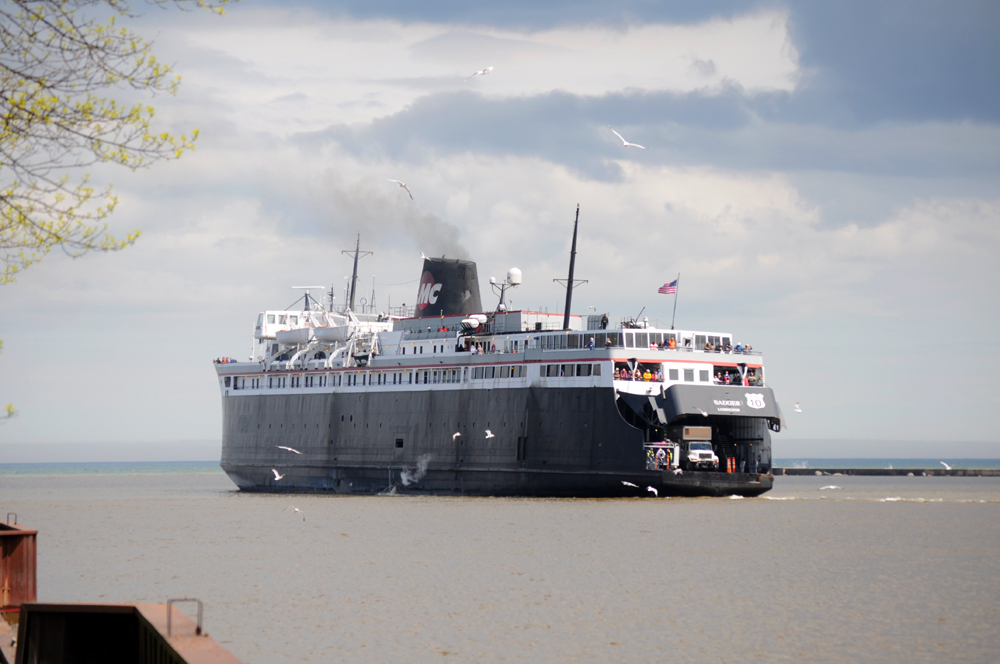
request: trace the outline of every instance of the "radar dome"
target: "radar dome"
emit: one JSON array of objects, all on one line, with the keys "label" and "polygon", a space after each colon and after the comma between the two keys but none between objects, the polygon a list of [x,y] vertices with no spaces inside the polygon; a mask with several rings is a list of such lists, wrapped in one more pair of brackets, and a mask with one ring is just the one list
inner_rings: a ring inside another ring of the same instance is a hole
[{"label": "radar dome", "polygon": [[507,283],[513,286],[520,285],[522,281],[522,273],[518,268],[514,267],[509,270],[507,274]]}]

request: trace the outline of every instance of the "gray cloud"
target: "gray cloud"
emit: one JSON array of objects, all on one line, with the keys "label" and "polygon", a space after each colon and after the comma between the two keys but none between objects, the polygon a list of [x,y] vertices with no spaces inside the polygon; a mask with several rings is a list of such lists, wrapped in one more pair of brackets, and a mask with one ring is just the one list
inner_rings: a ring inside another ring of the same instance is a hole
[{"label": "gray cloud", "polygon": [[[301,185],[295,191],[294,197],[307,203],[312,209],[320,227],[327,225],[335,227],[340,232],[361,233],[371,242],[399,234],[411,238],[419,249],[429,255],[468,259],[471,253],[458,241],[461,233],[456,226],[443,220],[410,199],[406,192],[386,180],[375,181],[366,179],[351,182],[345,181],[342,174],[331,170],[322,174],[318,181]],[[420,189],[414,192],[415,198],[422,196]]]},{"label": "gray cloud", "polygon": [[[319,146],[333,141],[354,155],[420,162],[428,156],[469,153],[497,155],[537,156],[606,182],[618,179],[621,173],[611,159],[630,158],[649,164],[699,164],[753,170],[799,171],[820,170],[900,177],[973,176],[1000,172],[1000,129],[989,124],[909,124],[876,128],[825,126],[821,123],[783,119],[779,109],[791,103],[786,92],[749,95],[735,86],[718,93],[640,93],[585,97],[559,92],[520,98],[489,98],[470,92],[453,92],[424,96],[403,111],[360,126],[337,126],[295,138],[300,144]],[[628,134],[629,140],[651,147],[650,151],[625,153],[606,128],[609,123]]]},{"label": "gray cloud", "polygon": [[712,1],[696,3],[673,3],[572,1],[492,3],[439,2],[435,3],[340,1],[300,0],[299,4],[330,15],[450,23],[539,30],[560,26],[597,24],[624,27],[646,23],[696,23],[716,18],[727,19],[771,8],[788,11],[794,46],[799,51],[801,65],[812,72],[803,89],[782,112],[795,112],[799,120],[810,118],[845,125],[864,125],[887,120],[925,121],[965,119],[1000,123],[1000,41],[995,37],[1000,20],[1000,4],[992,0],[965,0],[954,4],[929,0],[854,0],[820,3],[803,0]]}]

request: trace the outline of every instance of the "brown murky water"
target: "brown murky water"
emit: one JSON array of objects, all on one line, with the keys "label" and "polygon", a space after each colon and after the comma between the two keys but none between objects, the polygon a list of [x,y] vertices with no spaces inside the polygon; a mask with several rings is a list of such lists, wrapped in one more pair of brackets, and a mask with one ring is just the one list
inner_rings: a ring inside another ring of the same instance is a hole
[{"label": "brown murky water", "polygon": [[760,499],[655,499],[577,500],[239,495],[222,473],[14,476],[0,472],[0,512],[17,511],[21,523],[39,529],[39,601],[154,601],[193,596],[205,601],[205,629],[248,664],[344,661],[366,662],[501,661],[645,662],[650,661],[995,662],[1000,649],[1000,478],[779,478],[774,491]]}]

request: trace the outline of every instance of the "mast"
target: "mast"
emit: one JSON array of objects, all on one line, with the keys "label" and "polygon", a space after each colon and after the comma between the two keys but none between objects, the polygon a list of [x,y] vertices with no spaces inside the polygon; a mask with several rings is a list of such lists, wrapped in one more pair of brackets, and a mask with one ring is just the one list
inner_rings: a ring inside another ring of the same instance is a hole
[{"label": "mast", "polygon": [[567,291],[563,327],[564,330],[569,330],[572,293],[574,283],[586,284],[589,280],[575,280],[574,278],[578,223],[579,219],[579,203],[576,212],[573,235],[568,280],[554,279],[552,281],[562,284],[564,280]]},{"label": "mast", "polygon": [[569,330],[571,306],[574,278],[578,223],[580,206],[578,205],[576,211],[570,259],[565,308],[563,326],[563,330]]},{"label": "mast", "polygon": [[674,292],[675,296],[675,300],[673,309],[673,313],[671,323],[671,330],[674,330],[674,325],[676,313],[677,300],[679,287],[679,272],[677,278],[675,282],[675,288]]},{"label": "mast", "polygon": [[354,311],[355,297],[358,274],[358,263],[359,257],[363,257],[368,255],[372,255],[373,252],[366,251],[364,252],[360,251],[360,235],[358,233],[355,250],[343,250],[341,254],[352,255],[354,259],[353,266],[353,272],[350,284],[349,301],[349,310]]}]

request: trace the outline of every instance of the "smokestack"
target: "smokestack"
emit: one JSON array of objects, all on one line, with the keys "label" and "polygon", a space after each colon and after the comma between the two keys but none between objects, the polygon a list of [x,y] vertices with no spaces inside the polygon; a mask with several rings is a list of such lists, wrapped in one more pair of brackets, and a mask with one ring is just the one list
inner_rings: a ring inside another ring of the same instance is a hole
[{"label": "smokestack", "polygon": [[439,317],[443,315],[462,315],[482,312],[477,266],[474,262],[455,259],[433,258],[425,258],[418,292],[415,316],[420,317]]}]

